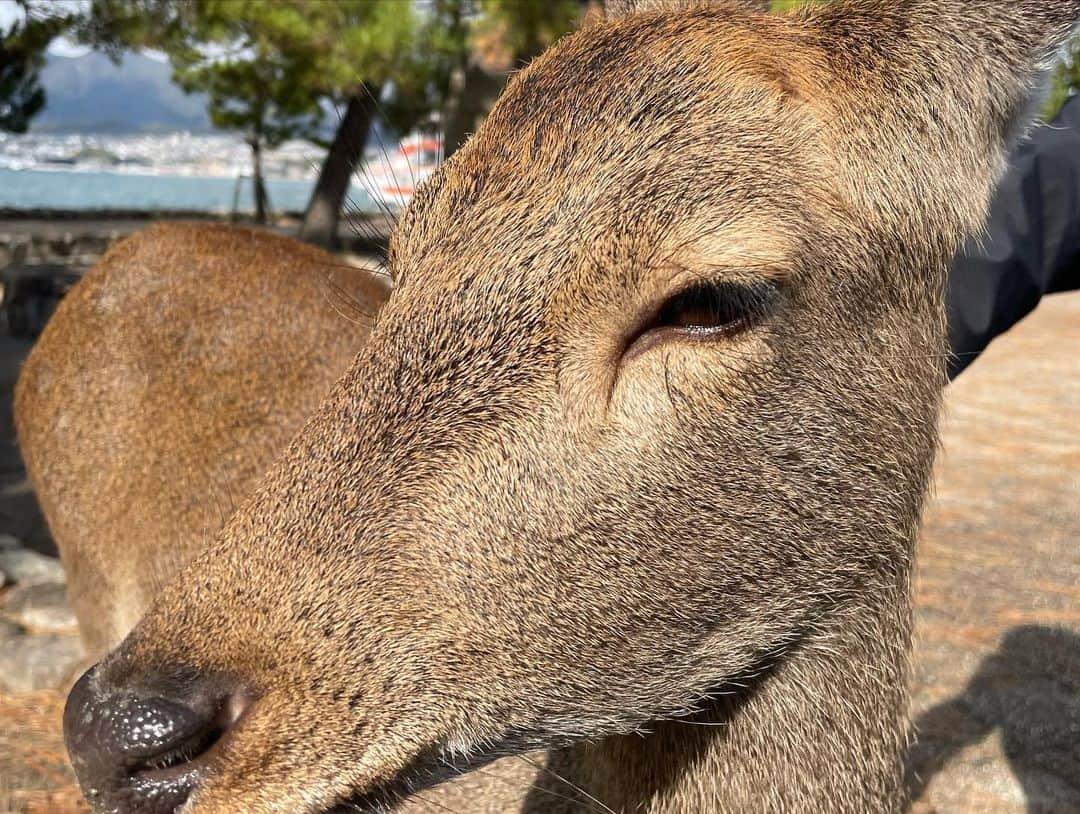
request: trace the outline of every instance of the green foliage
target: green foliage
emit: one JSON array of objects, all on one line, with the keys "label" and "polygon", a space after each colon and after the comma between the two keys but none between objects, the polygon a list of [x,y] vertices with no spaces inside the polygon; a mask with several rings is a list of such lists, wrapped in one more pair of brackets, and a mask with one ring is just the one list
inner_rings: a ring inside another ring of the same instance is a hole
[{"label": "green foliage", "polygon": [[775,13],[782,13],[790,11],[800,6],[817,5],[822,5],[830,2],[833,0],[772,0],[771,5],[771,11]]},{"label": "green foliage", "polygon": [[80,41],[106,53],[117,61],[124,51],[151,48],[164,49],[166,43],[181,42],[184,38],[186,29],[194,24],[194,6],[168,0],[92,0],[89,7],[76,26],[76,36]]},{"label": "green foliage", "polygon": [[316,68],[313,50],[284,48],[281,31],[294,10],[283,5],[247,0],[206,0],[193,6],[196,11],[186,25],[174,28],[172,38],[161,43],[171,60],[176,82],[187,92],[200,91],[208,95],[211,120],[216,127],[245,131],[249,140],[272,146],[317,127],[322,112],[310,86]]},{"label": "green foliage", "polygon": [[576,0],[476,0],[474,12],[476,16],[476,26],[482,34],[495,28],[501,33],[506,47],[514,54],[532,56],[536,55],[575,27],[581,15],[581,4]]},{"label": "green foliage", "polygon": [[520,58],[534,55],[574,26],[581,12],[578,0],[388,0],[116,0],[93,0],[79,30],[81,40],[117,57],[123,49],[154,48],[167,52],[179,83],[188,90],[208,92],[214,124],[237,129],[260,129],[270,143],[290,135],[313,135],[321,101],[343,104],[354,94],[380,88],[389,89],[382,113],[392,127],[405,131],[444,106],[452,72],[462,65],[478,37],[495,35],[506,50]]},{"label": "green foliage", "polygon": [[319,112],[318,103],[299,91],[307,67],[301,59],[281,59],[273,39],[265,34],[261,25],[277,10],[276,4],[222,0],[211,0],[189,3],[166,0],[93,0],[80,37],[116,57],[125,49],[156,48],[166,52],[174,69],[174,78],[187,92],[200,91],[208,94],[211,119],[216,126],[245,131],[247,138],[273,145],[310,126]]},{"label": "green foliage", "polygon": [[772,0],[771,5],[771,11],[775,13],[781,13],[789,11],[800,6],[829,2],[831,0]]},{"label": "green foliage", "polygon": [[1042,112],[1043,118],[1048,121],[1054,118],[1069,97],[1080,90],[1080,35],[1071,41],[1060,63],[1054,72],[1052,81],[1051,90]]},{"label": "green foliage", "polygon": [[400,31],[396,40],[396,49],[388,48],[383,59],[383,72],[376,83],[390,90],[381,107],[381,112],[386,122],[399,132],[406,132],[429,118],[433,112],[440,110],[449,88],[451,71],[460,61],[465,48],[466,30],[462,10],[464,0],[435,0],[419,15],[410,3],[404,10],[400,3],[390,2],[386,12],[395,12],[411,21],[410,29]]},{"label": "green foliage", "polygon": [[343,103],[351,95],[389,84],[401,89],[400,96],[421,100],[396,107],[396,124],[408,127],[429,104],[428,89],[435,77],[439,55],[448,49],[441,31],[414,11],[413,3],[400,0],[184,0],[93,0],[88,17],[80,32],[82,40],[116,55],[126,48],[156,48],[168,53],[179,85],[209,94],[212,119],[217,126],[260,131],[270,144],[295,135],[312,135],[321,119],[321,102]]},{"label": "green foliage", "polygon": [[561,36],[574,28],[581,15],[581,0],[427,0],[418,4],[422,8],[409,39],[402,39],[396,58],[396,68],[389,81],[392,92],[384,104],[384,115],[395,129],[407,130],[433,113],[444,110],[452,93],[452,75],[463,70],[475,51],[484,51],[488,57],[511,66],[535,56]]},{"label": "green foliage", "polygon": [[7,32],[0,32],[0,131],[24,133],[30,121],[45,105],[45,93],[39,82],[39,72],[44,64],[46,47],[71,23],[71,17],[65,13],[32,5],[26,0],[19,2],[25,17],[15,22]]}]

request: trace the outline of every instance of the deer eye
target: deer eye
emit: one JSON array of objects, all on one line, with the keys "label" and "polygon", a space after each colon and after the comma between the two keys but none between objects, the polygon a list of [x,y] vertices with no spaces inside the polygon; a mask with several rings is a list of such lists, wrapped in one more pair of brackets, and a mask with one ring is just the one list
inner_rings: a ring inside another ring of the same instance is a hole
[{"label": "deer eye", "polygon": [[667,300],[632,339],[623,358],[630,358],[662,342],[676,340],[704,342],[730,339],[751,328],[764,316],[776,294],[776,288],[772,284],[762,281],[747,283],[696,283]]}]

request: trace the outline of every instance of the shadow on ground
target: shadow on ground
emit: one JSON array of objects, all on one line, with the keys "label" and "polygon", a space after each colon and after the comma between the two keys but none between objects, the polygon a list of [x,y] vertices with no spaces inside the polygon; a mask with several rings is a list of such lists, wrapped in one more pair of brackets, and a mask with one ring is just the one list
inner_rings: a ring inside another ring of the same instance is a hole
[{"label": "shadow on ground", "polygon": [[1067,811],[1080,811],[1080,796],[1075,789],[1075,773],[1080,765],[1080,635],[1062,628],[1028,625],[1008,630],[996,652],[985,658],[961,694],[923,712],[915,723],[918,740],[910,752],[907,781],[911,799],[921,798],[932,779],[967,748],[997,733],[1012,774],[1022,788],[1027,814],[1056,814]]}]

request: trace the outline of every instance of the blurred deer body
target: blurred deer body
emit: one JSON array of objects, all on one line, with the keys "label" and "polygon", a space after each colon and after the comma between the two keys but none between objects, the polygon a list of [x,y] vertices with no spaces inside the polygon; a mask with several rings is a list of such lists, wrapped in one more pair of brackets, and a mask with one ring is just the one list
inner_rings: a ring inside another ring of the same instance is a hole
[{"label": "blurred deer body", "polygon": [[[785,15],[766,15],[740,4],[646,0],[563,40],[515,77],[481,129],[420,190],[391,239],[394,288],[369,335],[282,282],[252,302],[267,267],[309,269],[323,263],[296,247],[244,254],[238,292],[226,281],[240,242],[231,231],[189,240],[211,286],[173,314],[158,307],[176,283],[140,270],[187,265],[184,234],[165,230],[118,248],[66,301],[29,361],[18,395],[20,441],[73,580],[76,603],[92,644],[109,647],[141,615],[129,635],[74,687],[65,720],[70,753],[84,790],[101,812],[344,812],[405,803],[417,811],[891,812],[900,810],[910,623],[909,577],[921,504],[932,464],[944,367],[942,287],[947,263],[962,237],[977,227],[1037,75],[1080,18],[1080,0],[843,0]],[[241,332],[218,350],[229,373],[153,384],[125,372],[183,361],[196,351],[176,337],[210,315],[202,341]],[[205,515],[217,482],[246,495],[226,523]],[[75,414],[60,401],[82,399],[80,378],[99,381],[100,406]],[[177,413],[188,393],[228,444]],[[258,432],[234,435],[226,415],[270,416]],[[187,495],[202,516],[159,508],[164,494]],[[124,491],[130,483],[176,483],[189,478],[191,491]],[[127,329],[110,336],[102,301],[125,313]],[[91,596],[118,557],[115,596]],[[278,332],[301,321],[307,334],[276,345]],[[374,311],[383,293],[363,286],[357,298]],[[138,478],[111,450],[133,448]],[[139,419],[112,416],[119,402],[144,411]],[[210,458],[218,473],[190,480]],[[87,332],[104,350],[86,355]]]},{"label": "blurred deer body", "polygon": [[243,499],[354,358],[367,335],[371,317],[389,294],[389,284],[372,274],[343,268],[338,260],[307,245],[254,230],[192,223],[155,226],[117,245],[68,295],[28,360],[16,392],[18,435],[28,468],[69,575],[69,592],[89,654],[98,659],[121,641],[165,584],[218,533],[237,501]]}]

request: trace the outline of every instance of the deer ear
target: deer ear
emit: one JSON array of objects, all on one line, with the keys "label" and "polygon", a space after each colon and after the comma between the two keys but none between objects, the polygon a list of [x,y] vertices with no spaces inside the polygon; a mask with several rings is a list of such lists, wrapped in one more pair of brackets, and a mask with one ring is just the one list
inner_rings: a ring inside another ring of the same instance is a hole
[{"label": "deer ear", "polygon": [[[988,200],[1012,142],[1022,134],[1034,109],[1033,94],[1053,62],[1055,53],[1080,21],[1079,0],[835,0],[831,3],[807,5],[788,15],[793,31],[812,57],[802,79],[810,85],[809,98],[817,105],[831,154],[841,157],[841,181],[854,202],[868,208],[891,229],[903,224],[955,242],[981,225]],[[912,225],[912,216],[925,219]]]}]

